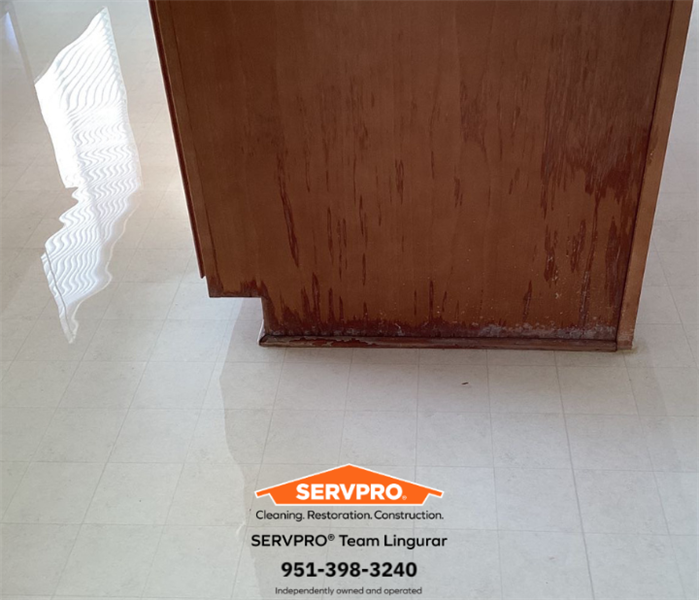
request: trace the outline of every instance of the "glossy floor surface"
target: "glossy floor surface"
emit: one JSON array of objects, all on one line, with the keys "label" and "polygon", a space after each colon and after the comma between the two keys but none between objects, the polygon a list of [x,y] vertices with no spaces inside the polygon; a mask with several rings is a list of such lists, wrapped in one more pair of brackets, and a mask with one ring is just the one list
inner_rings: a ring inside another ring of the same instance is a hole
[{"label": "glossy floor surface", "polygon": [[[423,598],[672,598],[697,598],[697,144],[697,18],[693,20],[650,254],[634,351],[612,354],[452,350],[262,349],[255,344],[261,317],[256,300],[209,299],[197,271],[165,99],[146,2],[57,2],[5,2],[2,20],[2,593],[4,597],[279,598],[273,588],[300,584],[280,577],[284,560],[414,560]],[[252,491],[349,461],[444,490],[444,499],[429,499],[427,509],[441,512],[446,520],[419,524],[328,522],[319,524],[259,521],[254,512],[273,508],[268,500],[254,502]],[[347,532],[358,534],[445,535],[450,540],[445,550],[253,549],[250,536],[263,531]],[[303,583],[338,588],[373,584],[320,577]]]}]

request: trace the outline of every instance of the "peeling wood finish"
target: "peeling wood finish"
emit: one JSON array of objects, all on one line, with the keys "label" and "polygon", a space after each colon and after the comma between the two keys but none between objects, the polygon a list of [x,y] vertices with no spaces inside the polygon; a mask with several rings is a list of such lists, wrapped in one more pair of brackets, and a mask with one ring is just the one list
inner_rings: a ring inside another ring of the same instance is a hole
[{"label": "peeling wood finish", "polygon": [[360,337],[344,336],[331,337],[323,336],[275,336],[262,332],[259,338],[260,345],[272,347],[313,347],[378,348],[404,347],[434,349],[468,348],[477,349],[527,349],[569,351],[591,351],[612,352],[617,349],[616,342],[604,340],[528,339],[516,338],[464,338],[446,337],[442,338],[418,337],[394,337],[388,336],[372,337],[358,336]]},{"label": "peeling wood finish", "polygon": [[666,142],[652,136],[659,81],[679,76],[662,66],[667,36],[686,34],[670,24],[678,12],[667,0],[514,2],[372,1],[266,2],[151,0],[202,270],[212,296],[257,296],[263,298],[265,344],[361,344],[403,345],[486,346],[491,340],[513,347],[564,346],[614,350],[630,258],[641,189],[646,193],[648,145]]},{"label": "peeling wood finish", "polygon": [[543,350],[613,352],[617,349],[616,341],[607,340],[577,340],[526,338],[475,338],[439,337],[345,336],[300,336],[270,335],[264,332],[264,326],[259,337],[260,346],[284,348],[290,347],[295,348],[430,348],[447,350],[451,348],[471,348],[479,350]]}]

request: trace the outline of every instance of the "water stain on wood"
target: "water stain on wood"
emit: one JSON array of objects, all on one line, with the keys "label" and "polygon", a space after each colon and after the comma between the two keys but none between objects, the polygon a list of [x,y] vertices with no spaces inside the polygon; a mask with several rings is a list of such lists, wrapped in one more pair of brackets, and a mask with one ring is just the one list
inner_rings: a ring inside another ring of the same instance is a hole
[{"label": "water stain on wood", "polygon": [[635,0],[452,2],[432,1],[358,2],[263,2],[151,0],[192,213],[207,217],[193,219],[202,265],[212,295],[263,297],[264,339],[302,340],[308,336],[341,340],[404,340],[520,339],[533,346],[566,339],[609,349],[616,339],[668,32],[676,2]]}]

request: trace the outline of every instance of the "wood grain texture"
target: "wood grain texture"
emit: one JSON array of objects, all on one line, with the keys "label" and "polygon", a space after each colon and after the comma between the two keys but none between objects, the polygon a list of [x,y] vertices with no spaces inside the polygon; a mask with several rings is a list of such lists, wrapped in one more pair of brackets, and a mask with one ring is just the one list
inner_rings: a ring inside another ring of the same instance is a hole
[{"label": "wood grain texture", "polygon": [[494,2],[264,2],[151,0],[173,111],[203,269],[211,295],[263,297],[265,337],[484,338],[615,341],[672,3],[664,1]]}]

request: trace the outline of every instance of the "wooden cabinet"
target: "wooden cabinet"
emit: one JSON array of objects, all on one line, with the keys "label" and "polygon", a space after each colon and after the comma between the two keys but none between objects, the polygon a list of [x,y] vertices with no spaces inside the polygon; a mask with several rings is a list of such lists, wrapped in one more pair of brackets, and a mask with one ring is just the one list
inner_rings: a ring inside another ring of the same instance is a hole
[{"label": "wooden cabinet", "polygon": [[340,344],[608,349],[630,346],[691,6],[686,0],[572,1],[289,1],[269,2],[150,0],[153,13],[201,270],[212,296],[260,296],[264,303],[263,343],[311,345]]}]

